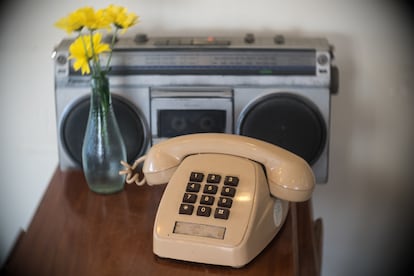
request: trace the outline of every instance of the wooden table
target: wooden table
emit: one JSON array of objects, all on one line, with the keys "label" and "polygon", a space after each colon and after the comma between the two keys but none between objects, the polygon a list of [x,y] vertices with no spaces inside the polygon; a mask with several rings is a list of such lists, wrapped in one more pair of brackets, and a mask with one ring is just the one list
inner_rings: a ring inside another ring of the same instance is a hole
[{"label": "wooden table", "polygon": [[321,264],[321,248],[322,224],[320,219],[313,221],[311,201],[300,203],[292,203],[286,222],[274,240],[251,263],[239,269],[158,258],[152,251],[152,231],[157,208],[166,185],[156,187],[127,185],[124,191],[117,194],[107,196],[95,194],[89,190],[82,173],[77,171],[63,172],[57,169],[27,231],[21,234],[2,270],[2,275],[77,275],[210,275],[319,275]]}]

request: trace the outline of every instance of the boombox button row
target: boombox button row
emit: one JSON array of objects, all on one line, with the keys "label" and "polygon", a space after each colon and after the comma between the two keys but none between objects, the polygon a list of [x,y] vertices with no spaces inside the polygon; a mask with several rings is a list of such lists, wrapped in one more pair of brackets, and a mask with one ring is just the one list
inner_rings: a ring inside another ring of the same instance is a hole
[{"label": "boombox button row", "polygon": [[213,37],[209,37],[200,39],[202,38],[187,39],[183,38],[169,39],[158,39],[154,41],[154,45],[157,46],[228,46],[232,43],[231,42],[230,40],[226,40],[220,39],[218,40]]}]

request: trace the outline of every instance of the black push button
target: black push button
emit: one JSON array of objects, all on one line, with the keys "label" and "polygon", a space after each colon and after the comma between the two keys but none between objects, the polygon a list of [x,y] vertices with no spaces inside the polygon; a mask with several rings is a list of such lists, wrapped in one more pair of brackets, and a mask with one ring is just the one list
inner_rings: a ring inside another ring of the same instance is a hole
[{"label": "black push button", "polygon": [[207,206],[199,206],[197,211],[197,215],[200,216],[202,216],[209,217],[211,213],[211,208]]},{"label": "black push button", "polygon": [[213,205],[215,199],[214,196],[203,195],[200,200],[200,203],[203,204],[209,205]]},{"label": "black push button", "polygon": [[186,192],[197,192],[195,193],[199,192],[201,185],[202,184],[196,183],[191,183],[191,182],[187,184]]},{"label": "black push button", "polygon": [[182,204],[180,205],[179,214],[192,215],[194,208],[194,206],[190,204]]},{"label": "black push button", "polygon": [[221,207],[231,208],[233,200],[230,198],[224,197],[220,197],[218,202],[217,205]]},{"label": "black push button", "polygon": [[224,182],[225,185],[236,186],[237,186],[239,182],[239,178],[234,176],[226,176]]},{"label": "black push button", "polygon": [[197,199],[197,195],[196,194],[186,193],[185,193],[183,197],[183,200],[182,201],[186,203],[195,203]]},{"label": "black push button", "polygon": [[203,192],[207,194],[216,194],[218,189],[218,186],[214,185],[205,185],[204,188]]},{"label": "black push button", "polygon": [[214,218],[222,219],[226,219],[227,220],[229,216],[230,212],[230,210],[229,209],[221,208],[216,208],[214,216]]},{"label": "black push button", "polygon": [[204,177],[204,174],[199,172],[191,172],[190,179],[190,181],[195,182],[202,182]]},{"label": "black push button", "polygon": [[207,183],[211,183],[215,184],[220,182],[221,178],[221,176],[216,174],[208,174],[207,179]]},{"label": "black push button", "polygon": [[235,188],[227,186],[224,186],[221,192],[221,195],[224,196],[234,197],[236,190]]}]

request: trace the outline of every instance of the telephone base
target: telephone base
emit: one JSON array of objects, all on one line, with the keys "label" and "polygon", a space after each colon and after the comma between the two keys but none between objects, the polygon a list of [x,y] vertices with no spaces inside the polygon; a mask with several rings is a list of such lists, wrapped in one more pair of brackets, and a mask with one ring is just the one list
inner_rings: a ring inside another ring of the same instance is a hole
[{"label": "telephone base", "polygon": [[[154,226],[153,239],[153,253],[159,257],[201,263],[226,266],[237,268],[243,267],[257,256],[271,241],[275,237],[285,220],[289,206],[288,202],[275,197],[271,195],[264,171],[260,164],[245,158],[235,156],[219,154],[198,154],[186,157],[171,179],[167,186],[160,204]],[[231,206],[222,207],[223,198],[231,202]],[[227,210],[228,218],[225,212],[220,214],[217,210]],[[233,181],[238,183],[228,183]]]}]

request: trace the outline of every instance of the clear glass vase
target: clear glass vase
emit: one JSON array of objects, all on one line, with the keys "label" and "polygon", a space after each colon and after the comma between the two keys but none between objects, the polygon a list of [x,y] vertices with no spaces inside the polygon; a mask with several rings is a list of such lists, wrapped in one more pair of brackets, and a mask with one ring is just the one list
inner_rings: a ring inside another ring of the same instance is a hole
[{"label": "clear glass vase", "polygon": [[126,149],[115,115],[111,101],[111,96],[109,86],[109,82],[105,73],[98,75],[92,76],[91,81],[90,111],[82,148],[82,162],[84,174],[89,187],[92,191],[102,194],[110,194],[120,191],[124,188],[125,180],[125,176],[119,175],[119,171],[122,169],[121,160],[126,160]]}]

